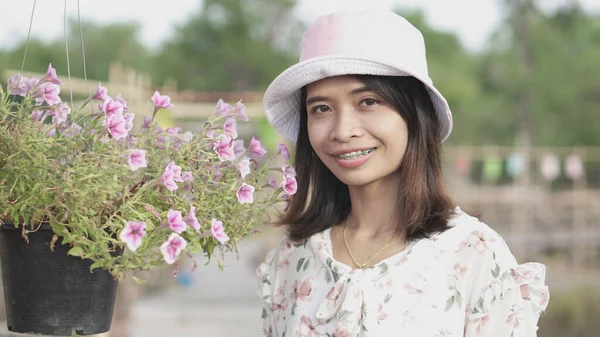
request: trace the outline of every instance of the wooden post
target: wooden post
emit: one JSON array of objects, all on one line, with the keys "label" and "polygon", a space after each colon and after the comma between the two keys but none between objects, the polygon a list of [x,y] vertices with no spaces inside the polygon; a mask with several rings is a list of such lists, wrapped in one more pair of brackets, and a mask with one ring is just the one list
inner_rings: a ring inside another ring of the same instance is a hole
[{"label": "wooden post", "polygon": [[[586,267],[586,263],[587,241],[585,244],[579,241],[586,238],[587,229],[586,204],[586,200],[587,188],[585,188],[586,183],[585,170],[581,178],[573,180],[572,203],[572,262],[574,267],[577,272],[585,273]],[[579,156],[584,163],[585,161],[585,149],[574,148],[572,153]]]}]

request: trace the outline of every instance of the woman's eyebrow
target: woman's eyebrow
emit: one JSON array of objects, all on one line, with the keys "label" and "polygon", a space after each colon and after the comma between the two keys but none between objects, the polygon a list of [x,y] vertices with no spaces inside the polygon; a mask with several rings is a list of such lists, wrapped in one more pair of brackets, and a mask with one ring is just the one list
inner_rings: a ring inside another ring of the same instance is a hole
[{"label": "woman's eyebrow", "polygon": [[[321,101],[329,101],[329,98],[325,96],[315,96],[308,98],[306,101],[306,105],[308,105]],[[373,90],[366,86],[363,86],[352,90],[350,93],[353,95],[366,92],[370,92]]]},{"label": "woman's eyebrow", "polygon": [[373,90],[366,86],[363,86],[352,90],[351,93],[352,94],[357,94],[367,92],[373,92],[371,91]]},{"label": "woman's eyebrow", "polygon": [[306,105],[308,105],[312,104],[316,102],[323,101],[329,101],[329,98],[324,96],[314,96],[309,98],[308,98],[306,102]]}]

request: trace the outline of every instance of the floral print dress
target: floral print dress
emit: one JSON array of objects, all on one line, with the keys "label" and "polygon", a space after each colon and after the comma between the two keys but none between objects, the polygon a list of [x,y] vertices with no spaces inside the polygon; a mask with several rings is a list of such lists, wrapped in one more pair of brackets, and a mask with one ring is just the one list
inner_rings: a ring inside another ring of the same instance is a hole
[{"label": "floral print dress", "polygon": [[302,242],[293,242],[284,237],[277,248],[271,251],[257,270],[260,279],[259,296],[264,300],[262,337],[375,337],[402,336],[437,337],[477,336],[492,337],[527,337],[536,336],[538,318],[548,305],[549,290],[545,283],[545,266],[537,263],[518,264],[501,236],[485,224],[456,208],[457,214],[449,221],[450,229],[426,239],[411,242],[404,251],[363,270],[352,268],[333,259],[329,228]]}]

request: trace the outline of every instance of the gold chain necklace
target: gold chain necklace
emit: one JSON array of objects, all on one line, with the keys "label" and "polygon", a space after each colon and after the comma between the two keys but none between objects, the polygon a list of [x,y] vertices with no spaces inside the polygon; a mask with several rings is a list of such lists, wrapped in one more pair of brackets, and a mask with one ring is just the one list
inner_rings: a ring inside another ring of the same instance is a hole
[{"label": "gold chain necklace", "polygon": [[393,241],[396,236],[396,232],[389,241],[378,251],[365,262],[366,263],[361,264],[357,262],[357,261],[353,255],[347,241],[346,236],[346,231],[348,223],[347,219],[346,222],[343,232],[343,236],[346,247],[349,254],[351,258],[355,264],[359,269],[363,269],[377,256]]}]

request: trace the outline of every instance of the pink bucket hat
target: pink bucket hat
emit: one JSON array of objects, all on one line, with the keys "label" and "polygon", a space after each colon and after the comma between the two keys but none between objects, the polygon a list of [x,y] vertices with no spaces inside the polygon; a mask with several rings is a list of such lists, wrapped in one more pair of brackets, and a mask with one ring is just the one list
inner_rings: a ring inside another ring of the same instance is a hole
[{"label": "pink bucket hat", "polygon": [[366,11],[349,11],[320,17],[303,36],[300,61],[287,69],[274,79],[265,92],[263,99],[263,105],[267,119],[278,132],[293,142],[297,141],[300,107],[300,88],[311,83],[327,77],[355,74],[394,76],[413,76],[425,84],[441,123],[441,137],[442,141],[448,137],[452,128],[452,115],[446,100],[434,86],[428,74],[425,45],[422,34],[404,18],[390,11],[384,10],[370,10]]}]

